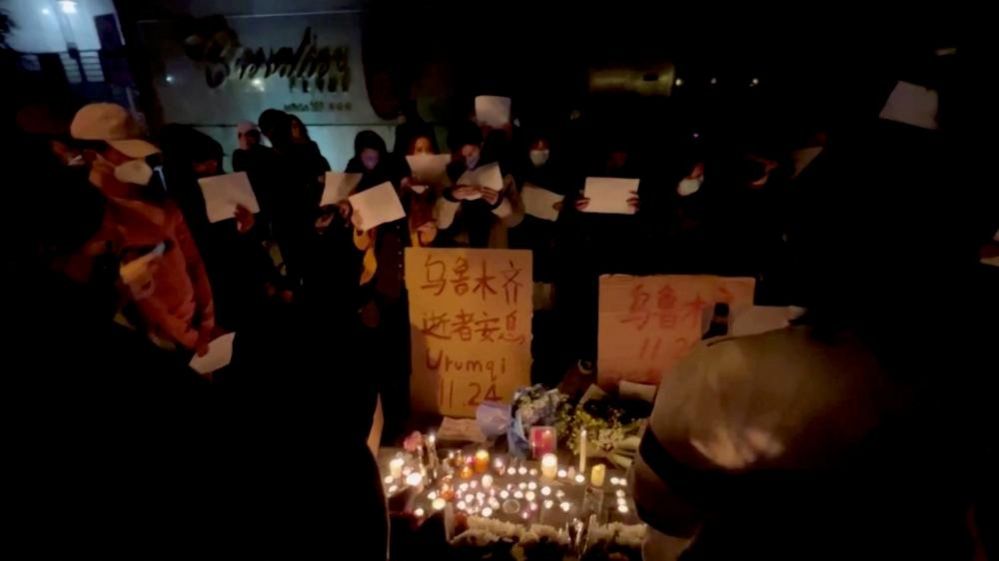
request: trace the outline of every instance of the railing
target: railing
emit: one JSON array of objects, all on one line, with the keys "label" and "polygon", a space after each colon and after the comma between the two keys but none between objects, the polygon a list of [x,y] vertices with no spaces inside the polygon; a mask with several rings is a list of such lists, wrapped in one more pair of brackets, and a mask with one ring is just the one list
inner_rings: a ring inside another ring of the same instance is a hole
[{"label": "railing", "polygon": [[[101,50],[78,50],[57,52],[68,84],[97,83],[106,82],[100,54]],[[21,67],[28,71],[41,71],[40,53],[21,53]]]}]

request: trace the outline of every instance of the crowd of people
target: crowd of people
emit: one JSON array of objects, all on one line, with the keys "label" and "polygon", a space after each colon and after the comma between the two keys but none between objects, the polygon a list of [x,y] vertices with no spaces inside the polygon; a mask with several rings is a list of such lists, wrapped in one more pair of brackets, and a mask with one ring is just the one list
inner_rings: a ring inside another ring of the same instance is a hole
[{"label": "crowd of people", "polygon": [[[914,331],[909,290],[895,288],[907,258],[953,264],[987,242],[997,224],[971,220],[962,229],[935,233],[936,242],[951,241],[945,251],[925,246],[925,215],[908,207],[905,221],[892,213],[906,196],[901,183],[919,188],[948,181],[946,170],[960,159],[935,133],[884,121],[840,142],[819,131],[800,144],[719,143],[692,134],[666,146],[638,146],[632,136],[607,133],[591,142],[571,141],[556,128],[531,125],[491,128],[469,119],[446,129],[446,149],[438,144],[439,128],[412,121],[398,128],[392,153],[377,132],[360,131],[345,172],[362,174],[354,193],[390,182],[405,207],[406,218],[371,228],[348,201],[320,206],[328,163],[299,117],[272,108],[237,127],[239,148],[227,157],[218,141],[187,125],[164,125],[149,143],[126,108],[103,102],[82,107],[63,130],[21,131],[17,168],[35,173],[18,175],[27,216],[12,221],[32,242],[12,249],[7,274],[22,280],[13,303],[26,353],[45,365],[46,375],[29,382],[50,396],[58,394],[77,411],[97,409],[125,386],[135,391],[128,404],[164,423],[190,424],[208,395],[245,395],[238,434],[274,439],[275,447],[322,464],[315,446],[323,427],[338,426],[349,446],[363,446],[377,397],[382,397],[388,440],[400,436],[409,416],[409,320],[403,254],[407,246],[531,249],[537,298],[532,346],[535,381],[556,384],[570,367],[596,358],[598,279],[601,274],[713,274],[756,278],[756,305],[805,305],[825,325],[859,325],[893,355],[925,335]],[[231,220],[209,221],[199,180],[233,171],[246,172],[260,208],[257,214],[239,205]],[[628,203],[631,214],[590,213],[583,188],[587,176],[640,180]],[[204,355],[213,339],[225,332],[238,333],[232,363],[209,380],[187,368],[192,357]],[[528,214],[519,193],[529,184],[564,196],[555,221]],[[445,176],[432,185],[415,177],[405,156],[449,154]],[[500,165],[503,189],[463,183],[467,173],[493,163]],[[955,287],[955,278],[914,266],[910,272],[940,281],[940,290]],[[892,187],[890,195],[863,189],[875,179]],[[145,409],[165,396],[185,396],[162,409]],[[188,434],[233,429],[224,419],[216,428],[190,427]],[[97,389],[101,399],[83,404],[76,398]]]}]

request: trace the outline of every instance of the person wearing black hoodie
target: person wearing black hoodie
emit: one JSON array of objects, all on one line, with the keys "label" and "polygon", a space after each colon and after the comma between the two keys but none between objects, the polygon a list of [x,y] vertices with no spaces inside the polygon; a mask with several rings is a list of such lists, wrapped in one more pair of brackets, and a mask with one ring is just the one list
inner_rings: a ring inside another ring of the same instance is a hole
[{"label": "person wearing black hoodie", "polygon": [[[519,224],[523,217],[523,210],[516,185],[507,163],[502,160],[503,145],[502,134],[492,135],[491,140],[484,143],[482,132],[474,123],[464,122],[450,131],[448,140],[452,153],[452,160],[446,170],[452,185],[444,190],[438,202],[438,225],[442,231],[442,244],[478,248],[504,248],[508,246],[507,231]],[[467,185],[462,183],[464,174],[494,163],[499,164],[503,185],[499,191],[483,185]]]}]

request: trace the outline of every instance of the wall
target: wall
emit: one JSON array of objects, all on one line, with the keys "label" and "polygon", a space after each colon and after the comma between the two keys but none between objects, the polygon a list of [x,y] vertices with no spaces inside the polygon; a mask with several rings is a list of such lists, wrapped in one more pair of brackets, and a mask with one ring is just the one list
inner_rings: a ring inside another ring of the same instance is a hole
[{"label": "wall", "polygon": [[[195,22],[173,19],[147,20],[138,23],[139,36],[150,57],[154,88],[161,108],[164,122],[190,124],[220,140],[228,155],[236,146],[236,124],[244,120],[254,121],[266,108],[277,108],[298,116],[308,127],[310,134],[335,169],[342,169],[353,153],[353,139],[358,131],[369,128],[381,134],[390,146],[393,140],[395,122],[378,119],[369,102],[361,53],[361,15],[359,11],[294,14],[233,16]],[[262,58],[250,61],[247,52]]]},{"label": "wall", "polygon": [[[57,19],[61,14],[58,2],[51,0],[5,0],[2,6],[10,15],[17,26],[8,37],[8,41],[15,50],[32,53],[58,52],[68,50]],[[101,48],[94,23],[93,17],[116,12],[112,0],[77,0],[75,14],[65,14],[70,30],[80,50],[93,50]]]}]

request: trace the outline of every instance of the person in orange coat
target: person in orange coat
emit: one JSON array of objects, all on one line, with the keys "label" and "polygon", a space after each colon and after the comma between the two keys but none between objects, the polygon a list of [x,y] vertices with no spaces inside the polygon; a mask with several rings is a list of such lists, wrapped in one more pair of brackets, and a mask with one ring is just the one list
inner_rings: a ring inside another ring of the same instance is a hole
[{"label": "person in orange coat", "polygon": [[84,157],[90,165],[89,181],[108,198],[108,212],[123,240],[125,260],[139,257],[151,252],[161,253],[153,278],[154,293],[134,303],[136,317],[128,319],[142,324],[150,338],[161,347],[187,353],[206,354],[215,326],[213,297],[206,270],[195,242],[179,208],[165,197],[165,191],[153,181],[154,172],[145,159],[160,152],[155,146],[139,138],[136,125],[125,108],[108,102],[86,105],[77,113],[71,125],[71,135],[84,143]]}]

